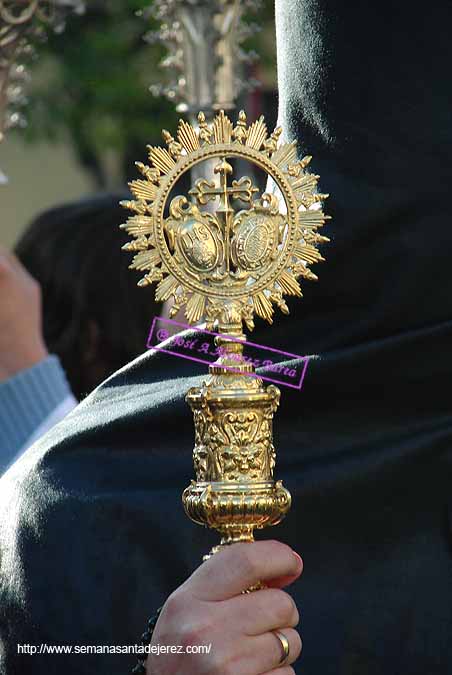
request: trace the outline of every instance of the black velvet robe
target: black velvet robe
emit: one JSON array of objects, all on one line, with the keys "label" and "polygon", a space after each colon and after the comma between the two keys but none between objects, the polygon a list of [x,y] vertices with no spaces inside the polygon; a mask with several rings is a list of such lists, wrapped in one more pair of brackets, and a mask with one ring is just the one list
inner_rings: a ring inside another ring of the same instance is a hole
[{"label": "black velvet robe", "polygon": [[[298,137],[303,151],[314,155],[313,170],[322,175],[320,190],[332,193],[327,207],[333,218],[323,230],[333,240],[323,251],[328,261],[315,269],[320,282],[304,284],[304,300],[290,303],[291,313],[267,329],[260,324],[252,340],[301,354],[321,355],[310,363],[302,392],[285,388],[275,423],[277,474],[293,493],[293,507],[284,524],[264,533],[290,543],[305,559],[304,577],[291,590],[300,608],[304,650],[295,672],[305,675],[450,675],[452,671],[452,504],[450,385],[452,377],[451,255],[452,249],[449,198],[452,182],[452,89],[450,85],[452,5],[445,0],[366,3],[325,0],[280,0],[277,4],[280,116],[287,138]],[[216,537],[185,519],[179,497],[192,476],[193,425],[183,394],[202,377],[203,367],[161,354],[147,354],[109,379],[39,443],[0,481],[0,674],[123,675],[135,661],[131,656],[18,655],[16,644],[128,645],[136,642],[149,615],[194,568]]]}]

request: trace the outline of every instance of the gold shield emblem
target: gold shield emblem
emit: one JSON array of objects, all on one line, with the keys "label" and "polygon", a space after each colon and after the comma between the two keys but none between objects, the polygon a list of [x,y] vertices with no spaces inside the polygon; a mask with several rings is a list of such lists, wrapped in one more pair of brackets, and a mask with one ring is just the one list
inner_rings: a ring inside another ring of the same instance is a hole
[{"label": "gold shield emblem", "polygon": [[275,224],[272,218],[265,214],[251,211],[243,213],[238,220],[238,224],[235,228],[235,234],[232,242],[231,253],[234,264],[238,267],[244,270],[254,270],[263,266],[275,253],[278,233],[275,230]]},{"label": "gold shield emblem", "polygon": [[205,273],[213,271],[219,264],[220,258],[220,246],[214,232],[210,230],[206,224],[194,219],[189,219],[181,229],[181,236],[178,242],[180,251],[182,256],[190,266],[199,272]]}]

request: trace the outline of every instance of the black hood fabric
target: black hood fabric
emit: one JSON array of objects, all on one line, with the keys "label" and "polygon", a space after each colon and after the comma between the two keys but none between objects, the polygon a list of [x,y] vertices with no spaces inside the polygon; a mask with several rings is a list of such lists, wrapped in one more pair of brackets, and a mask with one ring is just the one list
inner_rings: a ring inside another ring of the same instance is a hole
[{"label": "black hood fabric", "polygon": [[[303,556],[306,570],[291,591],[300,609],[304,650],[295,672],[305,675],[452,675],[452,422],[450,412],[452,369],[451,257],[452,241],[448,196],[452,185],[452,88],[450,84],[452,3],[444,1],[363,3],[326,0],[288,0],[276,2],[281,118],[287,139],[298,137],[302,151],[313,155],[312,169],[321,175],[321,191],[332,193],[326,209],[334,217],[324,228],[332,241],[322,250],[328,261],[315,268],[319,282],[304,284],[304,300],[290,302],[291,316],[278,318],[272,327],[258,326],[252,340],[300,354],[313,354],[301,392],[284,387],[275,423],[276,472],[293,494],[293,507],[283,524],[260,535],[284,540]],[[148,618],[171,591],[188,576],[217,537],[186,519],[179,495],[192,477],[193,422],[183,394],[202,379],[203,367],[168,355],[147,353],[109,379],[28,452],[0,481],[0,674],[123,675],[134,663],[133,656],[18,654],[17,643],[35,645],[134,645]]]}]

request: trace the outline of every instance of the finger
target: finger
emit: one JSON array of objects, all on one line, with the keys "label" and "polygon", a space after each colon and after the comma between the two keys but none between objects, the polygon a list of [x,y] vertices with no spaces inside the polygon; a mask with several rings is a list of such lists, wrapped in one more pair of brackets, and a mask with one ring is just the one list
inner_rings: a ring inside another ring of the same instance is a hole
[{"label": "finger", "polygon": [[286,660],[282,662],[284,655],[284,651],[280,640],[274,632],[270,632],[253,638],[253,647],[256,651],[256,654],[261,662],[257,665],[262,667],[262,672],[272,671],[275,669],[289,666],[295,662],[301,654],[302,648],[302,642],[299,634],[295,629],[289,628],[285,628],[280,631],[287,640],[289,644],[289,654]]},{"label": "finger", "polygon": [[265,673],[269,672],[273,673],[276,669],[286,668],[296,661],[301,652],[301,639],[297,631],[291,628],[284,628],[281,632],[288,641],[289,649],[289,654],[286,661],[282,662],[284,655],[284,651],[281,642],[274,632],[269,632],[263,635],[242,639],[235,649],[235,654],[237,658],[237,662],[243,666],[243,673]]},{"label": "finger", "polygon": [[8,252],[8,258],[11,265],[14,270],[25,279],[35,281],[33,276],[29,272],[16,255],[12,252]]},{"label": "finger", "polygon": [[220,551],[200,566],[186,583],[190,586],[190,592],[200,600],[215,601],[227,599],[235,596],[261,581],[266,581],[283,577],[298,576],[301,572],[302,566],[299,556],[295,554],[289,546],[276,541],[262,541],[260,542],[234,544]]},{"label": "finger", "polygon": [[267,586],[271,588],[283,588],[290,585],[299,578],[303,570],[303,562],[301,557],[293,550],[294,555],[299,559],[299,563],[300,567],[299,571],[296,575],[292,575],[281,577],[267,581]]},{"label": "finger", "polygon": [[22,271],[24,270],[23,266],[20,262],[17,257],[14,253],[10,251],[6,251],[5,253],[11,265],[14,269],[18,271]]},{"label": "finger", "polygon": [[25,278],[31,277],[25,268],[16,256],[15,254],[0,245],[0,271],[1,271],[10,275],[15,273],[21,275]]},{"label": "finger", "polygon": [[18,262],[14,254],[9,250],[3,246],[0,245],[0,259],[6,260],[12,265],[10,266],[15,266],[15,261],[17,261]]},{"label": "finger", "polygon": [[240,595],[222,603],[222,609],[225,613],[225,617],[234,617],[234,629],[245,635],[252,636],[260,635],[282,627],[296,627],[299,621],[299,614],[294,601],[289,594],[281,590],[273,589],[263,589],[250,594]]},{"label": "finger", "polygon": [[7,273],[10,274],[12,265],[9,259],[8,252],[2,247],[0,247],[0,272],[3,274]]},{"label": "finger", "polygon": [[286,666],[288,667],[283,667],[272,670],[271,672],[269,671],[262,675],[296,675],[295,671],[294,670],[291,666]]}]

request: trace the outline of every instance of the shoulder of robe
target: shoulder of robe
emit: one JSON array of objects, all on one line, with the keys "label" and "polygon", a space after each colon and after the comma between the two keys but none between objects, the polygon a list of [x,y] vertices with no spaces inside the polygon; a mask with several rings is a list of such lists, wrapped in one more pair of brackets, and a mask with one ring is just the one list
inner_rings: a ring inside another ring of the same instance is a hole
[{"label": "shoulder of robe", "polygon": [[[182,452],[184,444],[181,440],[193,437],[192,415],[184,399],[186,391],[200,382],[205,372],[204,366],[159,352],[146,352],[108,378],[85,399],[64,419],[27,450],[22,456],[0,479],[0,521],[9,529],[28,513],[35,520],[59,502],[67,501],[67,497],[84,501],[103,494],[119,492],[126,486],[131,493],[178,480],[177,461],[188,471],[191,460],[190,453]],[[174,461],[168,462],[168,453],[174,453]]]}]

